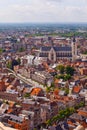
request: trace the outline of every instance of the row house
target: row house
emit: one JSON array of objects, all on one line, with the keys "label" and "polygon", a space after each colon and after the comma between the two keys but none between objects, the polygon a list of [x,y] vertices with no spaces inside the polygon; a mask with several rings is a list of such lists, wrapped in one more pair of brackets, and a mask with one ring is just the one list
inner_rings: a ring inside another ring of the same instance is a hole
[{"label": "row house", "polygon": [[30,123],[30,120],[29,122],[28,118],[20,116],[12,115],[11,113],[10,118],[8,118],[8,124],[9,124],[14,128],[18,129],[19,130],[29,130],[30,126],[29,127]]},{"label": "row house", "polygon": [[15,101],[16,103],[18,95],[19,94],[13,94],[4,92],[0,92],[0,98],[4,100]]},{"label": "row house", "polygon": [[83,126],[85,127],[86,126],[87,128],[87,124],[86,119],[84,116],[77,114],[79,113],[75,113],[69,117],[71,118],[69,119],[72,119],[78,122]]}]

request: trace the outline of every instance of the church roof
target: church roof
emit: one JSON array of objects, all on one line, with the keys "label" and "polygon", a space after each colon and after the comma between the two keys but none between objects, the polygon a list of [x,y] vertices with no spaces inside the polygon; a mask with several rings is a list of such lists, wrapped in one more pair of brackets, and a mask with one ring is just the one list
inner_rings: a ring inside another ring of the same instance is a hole
[{"label": "church roof", "polygon": [[43,51],[50,51],[51,47],[45,46],[44,46],[40,49]]},{"label": "church roof", "polygon": [[50,47],[46,46],[44,47],[43,48],[42,46],[41,51],[50,51],[51,49],[52,48],[56,51],[71,51],[72,50],[71,46],[64,46],[62,47],[58,46],[60,47],[53,46],[55,47]]},{"label": "church roof", "polygon": [[69,46],[65,46],[61,47],[53,47],[55,51],[71,51],[73,49]]}]

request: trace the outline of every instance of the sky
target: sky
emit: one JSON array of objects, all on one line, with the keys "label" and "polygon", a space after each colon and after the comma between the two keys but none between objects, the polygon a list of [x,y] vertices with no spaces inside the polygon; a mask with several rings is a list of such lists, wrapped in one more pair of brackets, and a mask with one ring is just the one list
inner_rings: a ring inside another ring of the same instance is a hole
[{"label": "sky", "polygon": [[27,22],[32,23],[68,23],[66,22],[75,23],[75,22],[78,23],[87,22],[87,0],[0,0],[0,23],[23,23]]}]

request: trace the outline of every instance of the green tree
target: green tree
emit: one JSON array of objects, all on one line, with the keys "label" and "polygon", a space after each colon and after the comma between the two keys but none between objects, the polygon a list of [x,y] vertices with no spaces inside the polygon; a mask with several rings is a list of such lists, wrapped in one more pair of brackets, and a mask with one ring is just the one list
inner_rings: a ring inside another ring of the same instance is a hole
[{"label": "green tree", "polygon": [[86,51],[84,52],[82,53],[86,55],[87,55],[87,51]]},{"label": "green tree", "polygon": [[52,91],[53,89],[54,91],[55,86],[54,82],[52,82],[50,87]]},{"label": "green tree", "polygon": [[75,108],[74,107],[70,107],[72,108],[68,108],[70,109],[70,113],[73,114],[75,112]]},{"label": "green tree", "polygon": [[84,107],[85,106],[85,102],[83,101],[82,101],[74,107],[76,108],[74,109],[77,109],[81,107]]},{"label": "green tree", "polygon": [[24,52],[25,50],[22,46],[20,49],[19,47],[19,52]]},{"label": "green tree", "polygon": [[69,88],[65,88],[65,93],[68,94],[69,94]]},{"label": "green tree", "polygon": [[19,57],[17,60],[20,66],[21,62],[21,59]]},{"label": "green tree", "polygon": [[69,74],[64,74],[66,75],[62,74],[60,75],[56,75],[55,78],[59,79],[63,79],[65,81],[69,80],[70,78],[71,80],[71,75]]},{"label": "green tree", "polygon": [[66,74],[64,77],[65,82],[66,81],[70,79],[71,79],[71,75],[70,74]]},{"label": "green tree", "polygon": [[0,54],[4,51],[2,50],[4,49],[0,48]]},{"label": "green tree", "polygon": [[74,73],[75,69],[73,67],[69,66],[67,66],[65,70],[66,70],[66,74],[68,74],[72,76]]},{"label": "green tree", "polygon": [[55,78],[60,79],[64,79],[64,75],[60,74],[62,75],[56,75]]},{"label": "green tree", "polygon": [[6,64],[7,68],[12,69],[12,61],[8,61]]},{"label": "green tree", "polygon": [[48,87],[46,87],[46,91],[48,94],[51,90],[51,87],[46,86]]},{"label": "green tree", "polygon": [[65,69],[66,68],[62,65],[58,65],[56,68],[56,70],[59,70],[61,74],[63,74]]},{"label": "green tree", "polygon": [[25,98],[29,98],[30,97],[30,93],[26,93],[24,96]]}]

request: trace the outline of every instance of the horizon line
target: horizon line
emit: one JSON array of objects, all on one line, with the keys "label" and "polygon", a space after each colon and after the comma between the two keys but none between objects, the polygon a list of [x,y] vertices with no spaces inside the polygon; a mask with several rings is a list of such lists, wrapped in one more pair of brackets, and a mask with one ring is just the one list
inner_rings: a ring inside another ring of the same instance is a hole
[{"label": "horizon line", "polygon": [[87,22],[0,22],[0,24],[87,24]]}]

